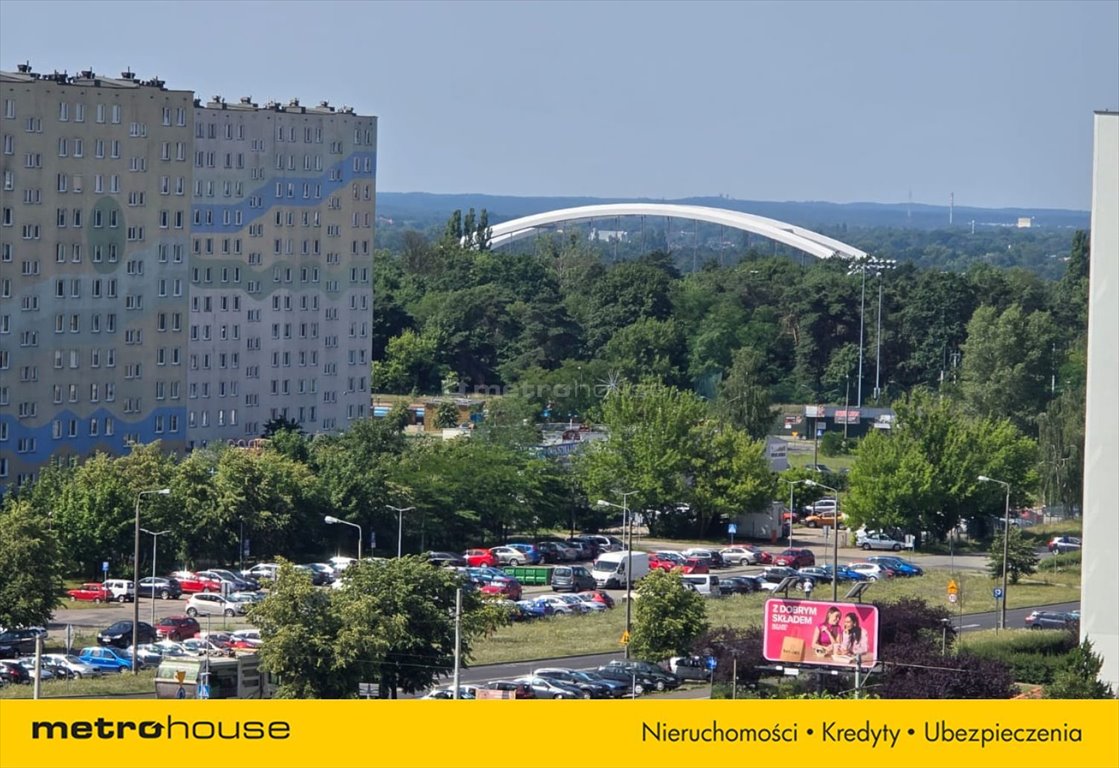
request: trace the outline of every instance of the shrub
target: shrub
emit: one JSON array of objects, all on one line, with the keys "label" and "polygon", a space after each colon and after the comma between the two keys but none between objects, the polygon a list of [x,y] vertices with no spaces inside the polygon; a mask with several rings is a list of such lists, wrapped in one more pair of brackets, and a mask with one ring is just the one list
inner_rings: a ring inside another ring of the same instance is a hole
[{"label": "shrub", "polygon": [[1113,697],[1114,693],[1110,685],[1099,680],[1099,672],[1102,666],[1102,659],[1093,652],[1091,642],[1086,639],[1078,645],[1063,659],[1063,666],[1054,674],[1052,683],[1045,688],[1045,698],[1078,699],[1108,699]]},{"label": "shrub", "polygon": [[967,651],[978,657],[999,661],[1008,667],[1015,681],[1034,684],[1046,684],[1051,682],[1062,667],[1067,664],[1068,653],[1079,645],[1077,635],[1071,631],[1047,631],[1014,630],[1001,632],[997,635],[984,633],[981,637],[967,639]]},{"label": "shrub", "polygon": [[1080,569],[1082,561],[1081,552],[1077,550],[1061,554],[1057,554],[1040,562],[1037,570],[1044,571],[1073,570]]}]

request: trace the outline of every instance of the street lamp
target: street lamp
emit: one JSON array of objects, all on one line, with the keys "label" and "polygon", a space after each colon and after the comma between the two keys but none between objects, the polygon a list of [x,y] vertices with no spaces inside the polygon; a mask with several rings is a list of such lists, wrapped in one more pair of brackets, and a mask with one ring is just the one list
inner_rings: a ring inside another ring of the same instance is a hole
[{"label": "street lamp", "polygon": [[789,547],[793,547],[792,536],[792,518],[795,517],[794,506],[794,487],[799,484],[803,484],[807,482],[806,480],[788,480],[782,479],[782,481],[790,485],[789,507],[790,518],[789,527]]},{"label": "street lamp", "polygon": [[[858,377],[857,388],[857,408],[861,408],[862,404],[861,397],[862,393],[864,344],[865,291],[867,270],[872,270],[877,277],[885,269],[893,268],[897,263],[893,260],[884,260],[866,256],[852,264],[848,271],[849,276],[857,272],[861,274],[860,321]],[[881,297],[881,284],[880,286],[879,321],[879,333],[880,331]],[[876,393],[877,389],[877,370],[876,372]]]},{"label": "street lamp", "polygon": [[166,488],[141,491],[137,495],[134,510],[134,583],[133,606],[132,653],[131,666],[133,674],[138,674],[139,668],[139,661],[136,647],[138,643],[139,604],[138,590],[140,577],[140,505],[143,495],[169,495],[171,491]]},{"label": "street lamp", "polygon": [[876,374],[874,394],[876,405],[881,393],[880,382],[881,325],[882,313],[882,306],[883,284],[882,275],[883,271],[896,268],[896,260],[890,259],[884,259],[877,263],[877,268],[874,276],[878,279],[878,306],[876,332]]},{"label": "street lamp", "polygon": [[1004,519],[1003,542],[1002,583],[1002,601],[1000,609],[999,626],[1002,630],[1006,628],[1006,612],[1008,581],[1008,548],[1010,520],[1009,514],[1010,510],[1010,483],[979,474],[978,478],[979,482],[993,482],[1004,486],[1006,490]]},{"label": "street lamp", "polygon": [[338,518],[333,516],[328,515],[324,517],[325,523],[330,525],[337,524],[344,524],[358,529],[358,537],[357,557],[360,562],[362,553],[362,545],[363,535],[360,525],[344,520]]},{"label": "street lamp", "polygon": [[624,502],[620,505],[604,500],[598,500],[597,505],[601,507],[615,507],[623,510],[623,538],[625,538],[625,533],[628,527],[629,537],[626,546],[626,589],[625,658],[630,659],[630,639],[632,623],[632,522],[629,517],[628,502],[628,495],[636,495],[637,491],[620,493]]},{"label": "street lamp", "polygon": [[832,601],[836,602],[838,598],[837,594],[838,588],[838,548],[839,534],[840,512],[838,500],[838,490],[810,479],[803,481],[805,485],[812,487],[818,487],[832,492],[836,501],[835,515],[833,537],[834,541],[833,548],[833,569],[832,582],[833,592]]},{"label": "street lamp", "polygon": [[398,512],[398,537],[397,558],[400,558],[402,553],[402,517],[404,512],[414,511],[415,507],[400,508],[390,505],[386,505],[388,509]]},{"label": "street lamp", "polygon": [[[156,532],[141,528],[141,532],[149,534],[153,537],[152,581],[150,598],[151,600],[151,622],[154,628],[155,622],[155,583],[156,573],[157,545],[158,537],[171,532],[167,530]],[[135,586],[135,599],[138,605],[139,595],[139,583],[137,582]]]}]

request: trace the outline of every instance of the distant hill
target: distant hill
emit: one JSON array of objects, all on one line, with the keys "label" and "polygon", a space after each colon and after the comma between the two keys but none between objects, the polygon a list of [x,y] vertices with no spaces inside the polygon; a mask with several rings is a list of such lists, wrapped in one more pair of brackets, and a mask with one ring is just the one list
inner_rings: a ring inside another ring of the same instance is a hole
[{"label": "distant hill", "polygon": [[[378,191],[377,196],[378,214],[383,217],[421,222],[445,220],[455,209],[487,209],[492,223],[557,209],[588,205],[628,202],[653,202],[708,206],[740,211],[768,217],[809,228],[833,230],[838,227],[861,228],[887,228],[948,229],[949,210],[947,206],[897,203],[835,203],[816,201],[750,201],[719,197],[697,197],[668,200],[580,197],[525,197],[473,194],[398,193]],[[1033,227],[1045,229],[1088,229],[1090,222],[1089,211],[1018,208],[993,209],[957,206],[954,210],[952,228],[967,229],[973,220],[976,227],[1015,226],[1020,218],[1031,217]]]}]

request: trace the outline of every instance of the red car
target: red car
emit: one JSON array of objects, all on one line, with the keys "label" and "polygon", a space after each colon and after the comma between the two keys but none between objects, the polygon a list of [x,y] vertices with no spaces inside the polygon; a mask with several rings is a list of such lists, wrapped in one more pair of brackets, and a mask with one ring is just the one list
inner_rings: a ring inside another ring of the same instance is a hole
[{"label": "red car", "polygon": [[188,571],[173,572],[170,577],[175,579],[179,582],[182,592],[187,594],[191,594],[203,592],[221,592],[221,583],[218,579],[207,577]]},{"label": "red car", "polygon": [[613,608],[615,605],[615,600],[607,592],[600,590],[596,590],[579,594],[580,596],[587,595],[591,595],[596,602],[600,602],[604,604],[609,608]]},{"label": "red car", "polygon": [[71,600],[90,601],[97,603],[104,602],[110,602],[114,599],[111,593],[102,583],[94,582],[82,584],[79,588],[68,590],[67,593]]},{"label": "red car", "polygon": [[707,562],[700,558],[686,558],[683,567],[683,574],[706,574],[710,572]]},{"label": "red car", "polygon": [[657,569],[668,571],[678,568],[683,568],[685,564],[686,559],[677,553],[673,552],[652,552],[649,556],[649,566],[650,570]]},{"label": "red car", "polygon": [[510,579],[506,580],[495,580],[481,586],[480,590],[483,594],[500,596],[514,601],[522,599],[522,585],[515,579]]},{"label": "red car", "polygon": [[174,641],[181,641],[196,636],[200,630],[199,622],[194,618],[183,615],[172,615],[160,619],[155,627],[157,633],[160,637]]},{"label": "red car", "polygon": [[773,564],[777,566],[785,566],[798,569],[815,565],[815,559],[814,554],[808,549],[790,548],[784,550],[773,558]]},{"label": "red car", "polygon": [[464,557],[468,567],[481,567],[485,566],[496,567],[498,564],[497,558],[488,550],[484,549],[469,549],[464,552]]}]

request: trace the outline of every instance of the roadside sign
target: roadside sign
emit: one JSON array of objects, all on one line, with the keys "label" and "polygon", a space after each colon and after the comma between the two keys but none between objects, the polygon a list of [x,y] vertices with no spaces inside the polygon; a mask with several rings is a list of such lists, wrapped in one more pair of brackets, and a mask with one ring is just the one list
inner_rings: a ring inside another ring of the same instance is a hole
[{"label": "roadside sign", "polygon": [[210,685],[206,684],[200,683],[197,688],[197,699],[209,699],[210,695]]},{"label": "roadside sign", "polygon": [[959,596],[955,593],[948,593],[948,601],[954,605],[957,601]]},{"label": "roadside sign", "polygon": [[993,595],[996,600],[1003,598],[1003,590],[999,587],[995,587],[993,590]]},{"label": "roadside sign", "polygon": [[947,591],[950,596],[954,596],[958,594],[958,586],[954,579],[952,579],[948,582]]},{"label": "roadside sign", "polygon": [[109,562],[107,561],[103,561],[102,564],[101,569],[103,573],[107,573],[109,570]]},{"label": "roadside sign", "polygon": [[630,641],[630,633],[628,630],[623,632],[619,642],[623,645],[627,645]]},{"label": "roadside sign", "polygon": [[728,533],[732,535],[737,533],[737,525],[734,523],[730,523],[728,526]]},{"label": "roadside sign", "polygon": [[706,659],[706,666],[708,670],[712,671],[716,669],[717,665],[717,659],[713,656],[707,656]]},{"label": "roadside sign", "polygon": [[185,671],[181,670],[175,672],[175,678],[177,682],[181,685],[185,680]]}]

